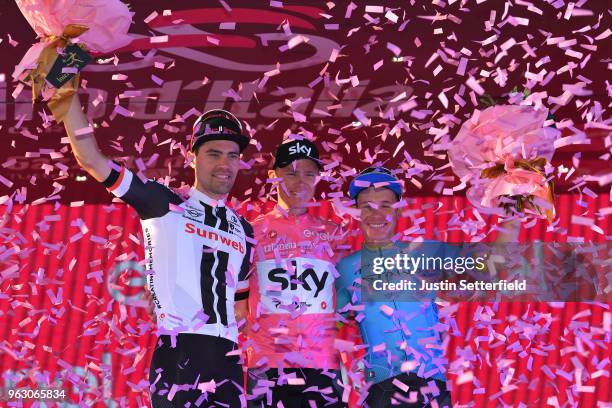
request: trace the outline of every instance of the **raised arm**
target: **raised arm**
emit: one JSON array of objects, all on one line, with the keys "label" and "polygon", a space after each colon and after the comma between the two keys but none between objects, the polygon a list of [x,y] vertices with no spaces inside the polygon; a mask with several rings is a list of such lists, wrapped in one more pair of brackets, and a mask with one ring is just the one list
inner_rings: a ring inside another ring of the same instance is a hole
[{"label": "raised arm", "polygon": [[[69,139],[71,147],[76,159],[80,166],[98,181],[102,182],[108,177],[111,172],[111,168],[108,163],[109,159],[100,152],[92,128],[90,132],[82,134],[82,129],[86,129],[90,126],[84,113],[83,113],[77,94],[72,99],[70,107],[68,112],[64,119],[64,123]],[[79,133],[78,137],[75,133]]]}]

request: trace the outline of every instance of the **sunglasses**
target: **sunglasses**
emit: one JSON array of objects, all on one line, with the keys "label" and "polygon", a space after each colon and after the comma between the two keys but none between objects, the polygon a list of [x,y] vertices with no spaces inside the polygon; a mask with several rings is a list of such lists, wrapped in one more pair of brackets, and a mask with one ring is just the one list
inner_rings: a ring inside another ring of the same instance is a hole
[{"label": "sunglasses", "polygon": [[[234,115],[229,112],[224,110],[216,109],[204,113],[197,119],[194,125],[194,137],[197,137],[209,134],[214,134],[222,132],[224,133],[241,134],[243,129],[241,123]],[[210,125],[205,123],[215,119],[223,119],[229,121],[238,126],[239,132],[233,130],[223,126],[218,127],[213,129]]]}]

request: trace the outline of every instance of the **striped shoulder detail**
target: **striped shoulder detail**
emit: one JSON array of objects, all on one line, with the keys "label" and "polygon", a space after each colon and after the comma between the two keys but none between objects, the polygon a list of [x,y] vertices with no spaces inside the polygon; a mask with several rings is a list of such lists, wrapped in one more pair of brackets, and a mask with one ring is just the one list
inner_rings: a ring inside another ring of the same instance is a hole
[{"label": "striped shoulder detail", "polygon": [[[116,176],[114,182],[107,186],[107,190],[116,196],[121,197],[125,195],[128,191],[130,187],[132,180],[134,176],[132,172],[124,167],[123,166]],[[117,171],[113,170],[115,172]]]}]

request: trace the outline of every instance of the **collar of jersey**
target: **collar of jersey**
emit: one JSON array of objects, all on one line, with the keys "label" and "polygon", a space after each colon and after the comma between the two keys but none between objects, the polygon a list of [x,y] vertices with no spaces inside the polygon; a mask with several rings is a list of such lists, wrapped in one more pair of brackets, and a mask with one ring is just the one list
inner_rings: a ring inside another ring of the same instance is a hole
[{"label": "collar of jersey", "polygon": [[224,207],[225,205],[225,201],[224,199],[216,200],[210,197],[206,194],[198,190],[194,187],[192,187],[190,191],[190,198],[200,201],[204,203],[213,207],[218,207],[216,206]]}]

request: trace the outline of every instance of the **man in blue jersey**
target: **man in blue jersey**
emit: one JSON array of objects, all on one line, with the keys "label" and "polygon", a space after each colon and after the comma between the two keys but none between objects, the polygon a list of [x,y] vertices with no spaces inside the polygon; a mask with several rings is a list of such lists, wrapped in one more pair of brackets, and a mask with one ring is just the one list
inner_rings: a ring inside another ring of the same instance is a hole
[{"label": "man in blue jersey", "polygon": [[[360,290],[365,281],[379,277],[372,273],[371,261],[377,257],[392,257],[407,250],[408,244],[392,241],[401,211],[396,205],[402,196],[402,186],[389,170],[382,168],[369,168],[354,179],[349,188],[349,194],[360,211],[360,219],[364,242],[362,249],[341,260],[338,266],[339,277],[336,281],[337,307],[340,312],[355,317],[351,310],[357,310],[360,331],[363,343],[368,345],[363,361],[368,394],[365,402],[370,407],[381,407],[394,406],[424,407],[435,399],[440,407],[451,405],[450,394],[446,387],[445,363],[440,336],[433,328],[438,322],[438,311],[433,299],[424,302],[374,301],[362,301]],[[366,187],[370,183],[381,187]]]},{"label": "man in blue jersey", "polygon": [[[338,312],[358,322],[363,343],[368,346],[362,361],[364,366],[367,395],[364,402],[370,407],[420,407],[435,406],[434,400],[438,407],[451,406],[451,395],[446,386],[446,362],[441,338],[435,327],[439,322],[434,292],[423,292],[411,299],[381,295],[374,297],[361,290],[372,287],[373,280],[397,281],[397,270],[388,270],[380,273],[373,268],[376,258],[393,258],[400,254],[411,254],[428,257],[458,257],[458,248],[440,242],[430,241],[416,245],[393,240],[401,211],[398,205],[403,192],[400,182],[389,170],[381,167],[372,167],[359,174],[352,182],[349,188],[349,197],[355,201],[360,213],[361,228],[364,240],[362,249],[341,260],[337,268],[340,274],[336,282]],[[517,241],[520,224],[513,222],[506,226],[507,230],[499,234],[496,243]],[[405,278],[415,280],[414,275],[406,274]]]}]

